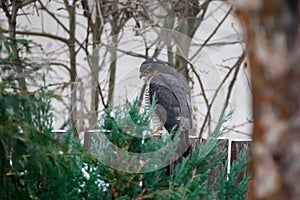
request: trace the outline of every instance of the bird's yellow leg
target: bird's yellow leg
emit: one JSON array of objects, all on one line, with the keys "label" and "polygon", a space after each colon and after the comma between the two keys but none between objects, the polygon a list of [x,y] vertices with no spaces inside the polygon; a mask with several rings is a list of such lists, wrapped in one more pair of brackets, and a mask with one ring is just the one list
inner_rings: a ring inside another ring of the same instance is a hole
[{"label": "bird's yellow leg", "polygon": [[152,133],[153,134],[159,133],[159,131],[161,131],[163,127],[163,125],[161,125],[155,129]]}]

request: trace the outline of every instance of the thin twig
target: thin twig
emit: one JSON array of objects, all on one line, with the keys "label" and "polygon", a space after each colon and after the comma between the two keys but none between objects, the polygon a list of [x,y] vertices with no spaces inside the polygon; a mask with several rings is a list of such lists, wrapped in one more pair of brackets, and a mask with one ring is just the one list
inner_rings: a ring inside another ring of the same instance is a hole
[{"label": "thin twig", "polygon": [[67,65],[60,62],[48,62],[45,64],[51,65],[55,65],[63,67],[65,69],[70,73],[70,70],[68,66]]},{"label": "thin twig", "polygon": [[209,106],[209,102],[205,92],[205,89],[199,74],[198,73],[195,69],[195,68],[192,63],[189,63],[190,66],[198,81],[200,85],[200,88],[202,92],[205,103],[207,107]]},{"label": "thin twig", "polygon": [[224,116],[224,114],[227,107],[229,103],[229,100],[231,96],[231,94],[233,90],[234,85],[237,79],[237,76],[242,63],[245,57],[246,53],[244,51],[243,53],[239,59],[235,64],[234,66],[235,70],[233,77],[228,87],[228,91],[227,95],[225,99],[225,104],[224,102],[223,108],[219,117],[219,122]]},{"label": "thin twig", "polygon": [[193,56],[191,56],[190,60],[193,60],[199,53],[208,43],[212,37],[213,37],[224,22],[227,18],[231,12],[233,8],[233,6],[230,7],[230,8],[222,19],[218,24],[211,34],[209,36],[204,42],[203,44],[196,52]]},{"label": "thin twig", "polygon": [[105,108],[108,108],[108,104],[106,102],[105,104],[105,99],[101,88],[99,83],[97,81],[97,90],[100,96],[101,100],[102,103]]},{"label": "thin twig", "polygon": [[127,50],[123,50],[119,48],[114,47],[114,46],[102,43],[103,46],[110,48],[114,48],[115,50],[125,54],[128,55],[135,57],[139,57],[142,58],[147,59],[147,56],[146,55],[133,52]]},{"label": "thin twig", "polygon": [[228,79],[230,75],[233,70],[233,69],[238,68],[241,64],[241,63],[244,59],[246,55],[246,54],[244,51],[237,61],[233,66],[228,72],[216,90],[212,99],[208,107],[207,114],[206,114],[203,122],[202,125],[201,130],[200,128],[199,141],[198,141],[199,143],[202,137],[205,126],[208,119],[209,119],[210,111],[215,100],[220,90],[225,83],[227,79]]}]

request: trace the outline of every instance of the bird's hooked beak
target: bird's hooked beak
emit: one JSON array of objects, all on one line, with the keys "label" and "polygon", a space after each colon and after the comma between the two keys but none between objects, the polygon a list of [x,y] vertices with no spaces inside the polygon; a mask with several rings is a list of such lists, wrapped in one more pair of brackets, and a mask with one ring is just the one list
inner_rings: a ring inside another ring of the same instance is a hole
[{"label": "bird's hooked beak", "polygon": [[145,78],[145,74],[141,72],[139,73],[139,77],[141,80],[144,76]]},{"label": "bird's hooked beak", "polygon": [[142,79],[146,80],[150,79],[151,76],[152,78],[152,74],[151,73],[147,73],[143,71],[144,72],[140,72],[139,74],[139,78]]}]

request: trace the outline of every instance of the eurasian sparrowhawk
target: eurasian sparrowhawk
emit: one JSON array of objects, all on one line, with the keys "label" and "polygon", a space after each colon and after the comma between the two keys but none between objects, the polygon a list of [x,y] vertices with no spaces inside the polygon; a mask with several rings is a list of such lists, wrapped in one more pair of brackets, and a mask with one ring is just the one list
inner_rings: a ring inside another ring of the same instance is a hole
[{"label": "eurasian sparrowhawk", "polygon": [[149,83],[149,87],[150,103],[152,103],[152,98],[154,94],[157,106],[155,112],[161,122],[169,133],[170,133],[173,127],[176,126],[176,128],[182,127],[182,131],[180,137],[180,139],[176,153],[179,153],[178,157],[182,155],[185,156],[188,154],[187,150],[189,146],[189,132],[192,128],[192,113],[191,98],[190,89],[187,80],[178,72],[174,69],[170,67],[166,64],[162,62],[151,59],[148,59],[141,64],[140,71],[140,78],[144,77]]}]

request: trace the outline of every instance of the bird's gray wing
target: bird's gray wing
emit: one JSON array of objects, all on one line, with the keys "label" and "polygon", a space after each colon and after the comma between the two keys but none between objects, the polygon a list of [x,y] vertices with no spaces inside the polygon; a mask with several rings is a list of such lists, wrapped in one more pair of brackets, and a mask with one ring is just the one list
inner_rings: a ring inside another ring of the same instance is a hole
[{"label": "bird's gray wing", "polygon": [[191,98],[190,91],[185,80],[182,79],[171,74],[161,73],[159,74],[158,74],[152,78],[150,84],[159,84],[169,89],[174,95],[178,101],[178,103],[179,101],[181,122],[184,127],[190,129],[192,128],[192,115]]}]

